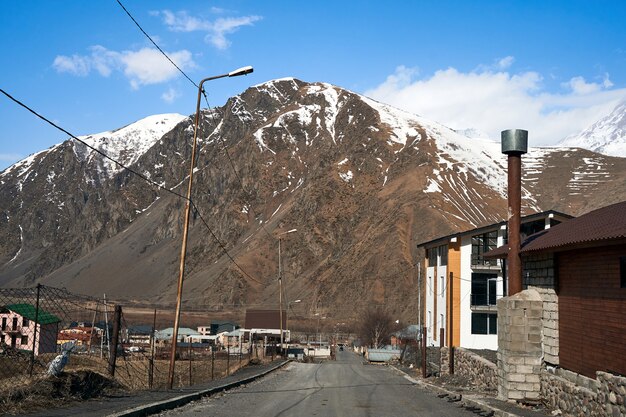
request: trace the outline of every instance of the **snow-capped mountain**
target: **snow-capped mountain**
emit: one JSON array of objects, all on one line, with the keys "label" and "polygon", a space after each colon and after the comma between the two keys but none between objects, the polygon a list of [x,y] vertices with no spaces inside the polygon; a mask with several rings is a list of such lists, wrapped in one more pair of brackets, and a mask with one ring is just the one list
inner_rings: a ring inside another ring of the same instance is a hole
[{"label": "snow-capped mountain", "polygon": [[596,122],[586,129],[579,133],[568,137],[558,144],[559,146],[578,147],[590,150],[607,155],[626,158],[626,98],[618,104],[610,114]]},{"label": "snow-capped mountain", "polygon": [[468,128],[464,129],[456,129],[455,131],[461,135],[462,135],[471,139],[475,138],[478,139],[492,140],[488,134],[487,133],[475,128]]},{"label": "snow-capped mountain", "polygon": [[[149,116],[136,122],[116,130],[78,137],[88,145],[106,154],[111,158],[127,166],[133,164],[165,134],[187,117],[176,113]],[[94,151],[80,142],[75,142],[75,151],[77,156],[88,164],[95,159],[97,163],[97,171],[103,176],[111,178],[123,168],[109,159],[103,158]]]},{"label": "snow-capped mountain", "polygon": [[[469,138],[442,125],[332,85],[288,78],[259,84],[230,99],[222,108],[202,112],[198,159],[192,197],[195,207],[189,238],[185,290],[190,304],[213,308],[251,305],[275,305],[278,233],[296,228],[298,232],[283,236],[282,258],[288,299],[301,298],[308,311],[332,310],[335,314],[352,315],[369,303],[390,303],[401,313],[414,314],[415,305],[397,302],[414,290],[416,244],[442,235],[503,220],[506,216],[506,160],[497,141]],[[153,188],[136,175],[107,166],[98,154],[83,155],[70,140],[10,167],[0,177],[0,286],[22,286],[40,282],[85,294],[106,294],[114,297],[171,304],[175,294],[184,201],[175,194]],[[571,148],[532,148],[524,158],[523,209],[525,213],[553,209],[575,215],[626,198],[626,160]],[[184,195],[193,133],[191,118],[176,117],[179,123],[161,137],[136,130],[135,143],[115,153],[134,169],[177,194]],[[104,146],[115,133],[129,139],[122,131],[92,136],[93,143]],[[136,153],[137,143],[150,145]]]}]

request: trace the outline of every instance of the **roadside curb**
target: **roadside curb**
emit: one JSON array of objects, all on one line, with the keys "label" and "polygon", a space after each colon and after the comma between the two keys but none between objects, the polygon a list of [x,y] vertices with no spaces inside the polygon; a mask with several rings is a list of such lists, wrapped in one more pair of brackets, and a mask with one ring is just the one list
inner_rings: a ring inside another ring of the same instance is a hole
[{"label": "roadside curb", "polygon": [[175,397],[165,400],[143,405],[138,407],[119,412],[108,414],[107,417],[143,417],[179,407],[207,396],[249,383],[270,373],[282,367],[291,361],[287,360],[259,373],[242,379],[238,381],[234,381],[226,384]]},{"label": "roadside curb", "polygon": [[496,407],[495,406],[484,401],[479,397],[471,395],[462,395],[456,392],[451,391],[444,388],[412,377],[405,372],[392,365],[389,366],[405,376],[404,377],[415,385],[418,385],[428,390],[434,391],[438,397],[443,398],[447,397],[449,402],[459,402],[467,408],[471,410],[481,410],[495,417],[522,417],[521,415],[509,412]]}]

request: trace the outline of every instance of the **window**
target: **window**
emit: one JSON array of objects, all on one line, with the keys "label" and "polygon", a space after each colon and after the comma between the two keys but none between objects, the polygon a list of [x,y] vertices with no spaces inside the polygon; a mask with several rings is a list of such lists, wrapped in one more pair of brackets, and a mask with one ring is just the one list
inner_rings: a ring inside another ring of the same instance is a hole
[{"label": "window", "polygon": [[21,345],[23,346],[28,345],[28,337],[27,335],[23,335],[21,338]]},{"label": "window", "polygon": [[448,252],[446,244],[438,247],[439,263],[439,264],[443,266],[447,265],[448,257],[447,258]]},{"label": "window", "polygon": [[24,317],[23,319],[22,326],[22,327],[27,328],[29,327],[29,319],[28,319]]},{"label": "window", "polygon": [[430,311],[428,311],[428,320],[427,324],[429,328],[432,328],[433,324],[432,323],[432,312]]},{"label": "window", "polygon": [[6,330],[7,324],[7,318],[5,317],[3,317],[2,320],[1,330],[3,331]]},{"label": "window", "polygon": [[16,317],[15,316],[12,320],[12,330],[17,330],[18,324],[18,318]]},{"label": "window", "polygon": [[472,266],[493,266],[497,265],[497,259],[484,259],[483,254],[497,247],[497,231],[492,231],[480,235],[472,236],[472,257],[471,262]]},{"label": "window", "polygon": [[444,276],[440,276],[440,284],[439,291],[442,297],[444,295],[445,291],[445,287]]},{"label": "window", "polygon": [[432,267],[436,266],[437,262],[437,249],[435,248],[431,248],[427,250],[428,266],[431,267]]},{"label": "window", "polygon": [[622,256],[621,258],[620,256],[620,276],[621,282],[620,284],[621,288],[626,288],[626,256]]},{"label": "window", "polygon": [[471,334],[497,334],[497,314],[487,313],[472,313]]},{"label": "window", "polygon": [[497,274],[479,273],[471,273],[471,306],[481,306],[496,305],[497,297]]}]

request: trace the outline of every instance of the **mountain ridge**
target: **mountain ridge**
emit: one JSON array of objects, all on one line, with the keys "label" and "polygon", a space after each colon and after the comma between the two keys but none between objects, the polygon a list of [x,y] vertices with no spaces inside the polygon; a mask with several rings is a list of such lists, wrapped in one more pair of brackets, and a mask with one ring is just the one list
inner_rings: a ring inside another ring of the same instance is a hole
[{"label": "mountain ridge", "polygon": [[[498,143],[467,138],[438,123],[399,110],[327,83],[307,83],[293,78],[271,81],[248,88],[219,108],[202,111],[192,198],[199,211],[191,214],[184,305],[215,309],[241,308],[252,305],[275,306],[277,298],[277,234],[294,228],[298,231],[284,236],[282,254],[287,299],[301,298],[304,314],[355,315],[369,304],[387,304],[399,315],[415,317],[417,305],[405,295],[415,291],[416,242],[503,220],[506,213],[506,164]],[[92,181],[99,165],[77,158],[70,143],[64,142],[45,156],[34,156],[30,173],[19,167],[0,173],[0,237],[0,285],[19,287],[40,282],[81,293],[100,294],[135,302],[171,303],[175,294],[184,201],[174,194],[149,188],[144,181],[124,170]],[[524,158],[524,213],[553,209],[575,215],[623,199],[626,194],[626,160],[570,148],[531,148]],[[185,189],[193,134],[192,119],[186,116],[131,163],[133,169],[179,194]],[[50,171],[57,174],[47,182]]]}]

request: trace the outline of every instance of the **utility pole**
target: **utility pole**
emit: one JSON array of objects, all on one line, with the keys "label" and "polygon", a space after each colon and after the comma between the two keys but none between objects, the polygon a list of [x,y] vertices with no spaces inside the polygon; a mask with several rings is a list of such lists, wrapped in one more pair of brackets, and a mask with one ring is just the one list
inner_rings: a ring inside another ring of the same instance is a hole
[{"label": "utility pole", "polygon": [[283,339],[283,332],[282,309],[282,276],[281,253],[281,238],[279,235],[278,248],[278,272],[279,294],[279,310],[280,332],[280,343],[281,355],[282,357]]},{"label": "utility pole", "polygon": [[421,262],[418,262],[417,266],[418,278],[418,324],[419,336],[423,338],[422,323],[422,318],[421,297],[422,288],[421,279]]}]

